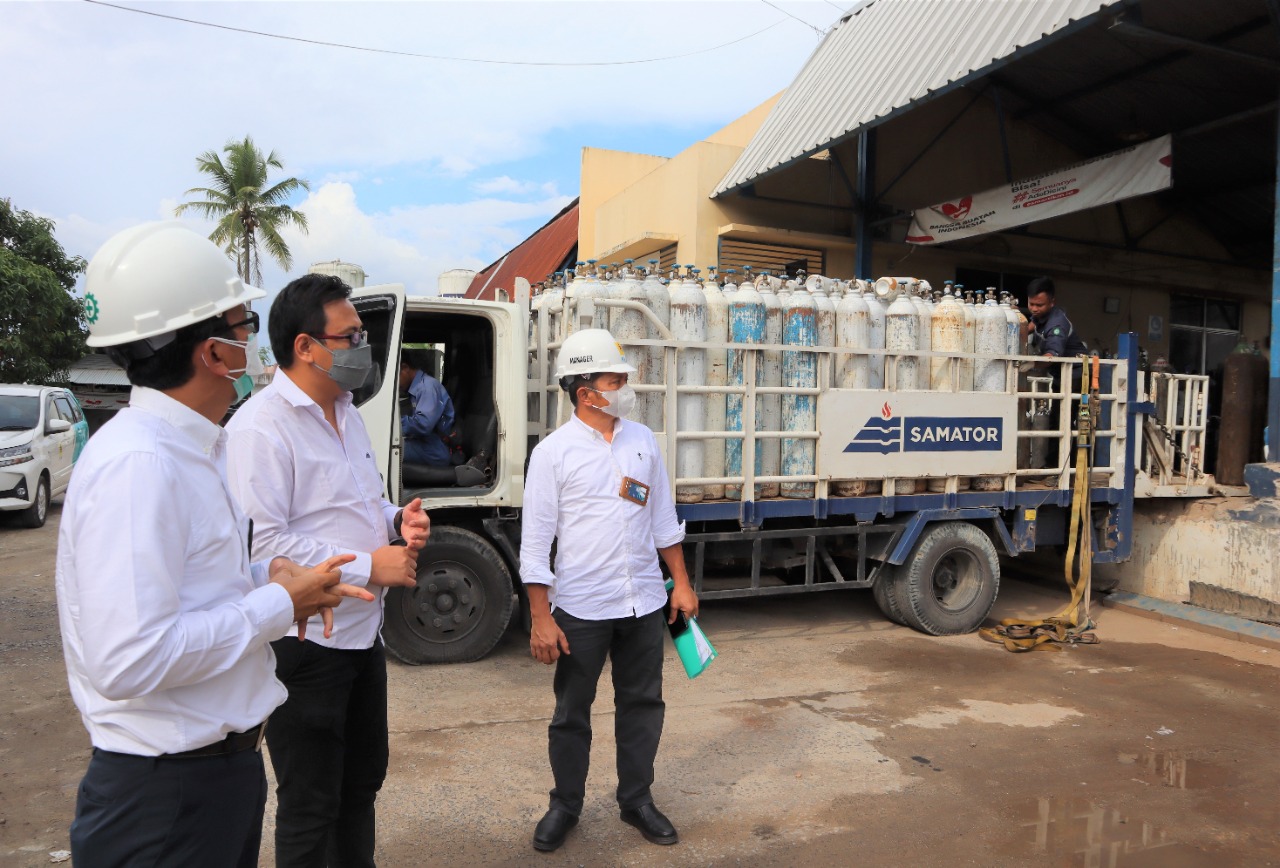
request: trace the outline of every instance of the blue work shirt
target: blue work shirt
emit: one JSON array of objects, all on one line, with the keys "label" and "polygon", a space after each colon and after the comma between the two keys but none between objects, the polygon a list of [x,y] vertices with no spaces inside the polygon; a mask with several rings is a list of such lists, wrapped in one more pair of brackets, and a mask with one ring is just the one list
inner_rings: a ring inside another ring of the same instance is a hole
[{"label": "blue work shirt", "polygon": [[451,399],[444,387],[437,379],[419,370],[413,378],[408,391],[414,407],[413,413],[401,416],[401,431],[406,441],[406,458],[414,462],[435,465],[450,465],[450,450],[440,437],[452,433],[455,423],[455,410]]},{"label": "blue work shirt", "polygon": [[1048,311],[1042,318],[1031,317],[1032,336],[1038,344],[1037,353],[1059,357],[1075,357],[1087,352],[1086,345],[1077,335],[1072,324],[1064,311],[1056,306]]}]

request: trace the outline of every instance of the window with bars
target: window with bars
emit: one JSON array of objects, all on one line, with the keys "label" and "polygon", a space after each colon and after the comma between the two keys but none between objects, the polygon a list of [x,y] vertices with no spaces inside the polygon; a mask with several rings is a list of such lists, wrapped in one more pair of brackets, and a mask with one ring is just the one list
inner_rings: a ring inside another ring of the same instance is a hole
[{"label": "window with bars", "polygon": [[802,270],[809,274],[825,274],[825,262],[824,250],[780,245],[772,245],[721,238],[718,268],[721,273],[732,267],[741,273],[744,265],[749,265],[756,274],[765,269],[775,276],[784,272],[794,277],[798,270]]},{"label": "window with bars", "polygon": [[1239,303],[1228,300],[1179,295],[1171,295],[1170,300],[1170,363],[1177,372],[1187,374],[1203,374],[1212,373],[1220,369],[1227,356],[1240,341],[1241,308]]}]

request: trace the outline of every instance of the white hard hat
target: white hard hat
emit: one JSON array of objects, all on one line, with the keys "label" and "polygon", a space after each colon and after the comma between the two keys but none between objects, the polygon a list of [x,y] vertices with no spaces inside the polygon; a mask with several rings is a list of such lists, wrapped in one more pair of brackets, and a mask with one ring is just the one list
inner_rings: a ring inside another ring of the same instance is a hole
[{"label": "white hard hat", "polygon": [[620,345],[606,329],[586,329],[575,332],[566,339],[559,350],[556,374],[557,379],[572,376],[600,373],[636,373],[636,368],[626,362]]},{"label": "white hard hat", "polygon": [[151,222],[127,229],[110,238],[96,253],[87,268],[85,284],[85,305],[90,334],[86,344],[93,347],[116,346],[172,333],[178,329],[211,318],[234,307],[265,296],[263,291],[242,282],[229,258],[211,241],[179,221]]}]

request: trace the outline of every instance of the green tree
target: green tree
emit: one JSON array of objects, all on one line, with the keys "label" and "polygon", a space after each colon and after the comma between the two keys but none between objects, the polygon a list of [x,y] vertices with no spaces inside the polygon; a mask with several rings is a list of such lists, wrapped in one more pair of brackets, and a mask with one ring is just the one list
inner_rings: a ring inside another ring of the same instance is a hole
[{"label": "green tree", "polygon": [[9,199],[0,199],[0,382],[50,384],[65,382],[69,368],[87,353],[84,302],[72,295],[77,277],[86,267],[85,259],[77,256],[68,256],[54,236],[55,223],[25,211],[14,210]]},{"label": "green tree", "polygon": [[210,186],[190,188],[184,195],[203,195],[203,200],[181,203],[175,210],[176,216],[192,211],[218,223],[209,238],[224,249],[237,265],[237,270],[242,280],[258,286],[262,281],[259,246],[286,271],[291,268],[292,258],[289,248],[280,234],[281,228],[291,224],[305,233],[308,228],[305,214],[285,204],[289,198],[302,190],[311,190],[308,180],[291,177],[272,183],[268,177],[272,169],[283,170],[283,163],[274,150],[264,156],[247,134],[243,140],[231,140],[223,147],[221,157],[216,151],[207,151],[196,158],[197,169],[210,177]]}]

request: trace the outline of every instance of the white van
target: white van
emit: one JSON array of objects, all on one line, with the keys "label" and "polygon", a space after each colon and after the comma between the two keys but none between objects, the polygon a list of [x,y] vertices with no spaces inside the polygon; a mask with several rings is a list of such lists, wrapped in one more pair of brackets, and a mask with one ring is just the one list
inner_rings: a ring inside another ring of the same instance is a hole
[{"label": "white van", "polygon": [[88,438],[88,426],[81,408],[70,391],[55,387],[27,385],[0,385],[0,511],[21,511],[20,521],[27,527],[37,528],[44,525],[51,499],[64,493],[68,486],[74,465]]}]

